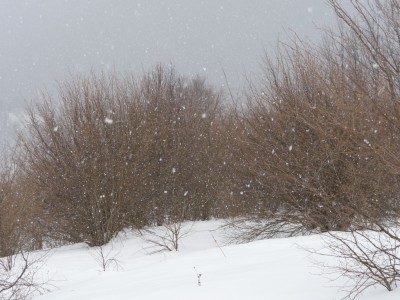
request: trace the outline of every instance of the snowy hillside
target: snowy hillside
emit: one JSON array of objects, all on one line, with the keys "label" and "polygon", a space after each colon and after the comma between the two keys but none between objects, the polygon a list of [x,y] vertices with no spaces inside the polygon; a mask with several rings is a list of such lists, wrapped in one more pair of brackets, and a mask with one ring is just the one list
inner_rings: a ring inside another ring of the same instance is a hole
[{"label": "snowy hillside", "polygon": [[[313,263],[309,253],[303,248],[318,248],[321,244],[319,235],[303,237],[259,241],[247,244],[224,246],[220,249],[213,238],[222,245],[224,241],[223,234],[218,228],[221,222],[212,221],[195,223],[189,235],[183,238],[180,252],[166,252],[150,254],[156,248],[148,248],[149,244],[133,233],[128,233],[114,240],[112,247],[108,244],[103,251],[110,259],[114,258],[119,262],[111,263],[105,273],[97,261],[99,252],[82,244],[62,247],[51,252],[42,271],[43,276],[50,276],[54,286],[51,292],[35,298],[35,300],[72,300],[82,299],[87,300],[160,299],[230,299],[321,300],[341,299],[344,295],[338,287],[344,280],[332,282],[316,274],[320,272]],[[389,293],[380,289],[371,289],[358,299],[367,300],[386,300],[399,299],[399,291]],[[201,273],[199,286],[198,276],[196,272]]]},{"label": "snowy hillside", "polygon": [[0,150],[7,146],[14,143],[17,132],[22,129],[24,120],[26,117],[23,110],[15,112],[5,110],[0,112]]}]

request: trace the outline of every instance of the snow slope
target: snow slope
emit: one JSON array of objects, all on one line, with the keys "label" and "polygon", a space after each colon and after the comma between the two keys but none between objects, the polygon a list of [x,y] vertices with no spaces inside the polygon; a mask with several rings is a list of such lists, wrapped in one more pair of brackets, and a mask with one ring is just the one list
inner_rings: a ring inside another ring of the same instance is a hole
[{"label": "snow slope", "polygon": [[[62,300],[73,299],[98,300],[113,299],[117,300],[140,299],[238,299],[321,300],[341,299],[345,294],[339,290],[338,285],[343,284],[344,280],[333,282],[316,274],[320,272],[313,263],[309,253],[304,248],[317,248],[322,245],[319,235],[304,237],[258,241],[247,244],[218,247],[212,236],[212,234],[221,246],[224,240],[222,232],[218,228],[220,221],[196,222],[187,236],[183,238],[180,252],[149,254],[155,249],[132,232],[127,233],[115,239],[112,244],[104,248],[106,254],[118,260],[118,269],[116,264],[110,264],[108,270],[103,272],[100,265],[96,262],[97,252],[83,244],[62,247],[52,251],[41,271],[43,275],[51,277],[54,286],[51,292],[37,297],[34,300]],[[386,300],[399,299],[399,291],[389,293],[378,288],[366,292],[358,299],[367,300]],[[199,286],[196,271],[201,274],[201,286]]]}]

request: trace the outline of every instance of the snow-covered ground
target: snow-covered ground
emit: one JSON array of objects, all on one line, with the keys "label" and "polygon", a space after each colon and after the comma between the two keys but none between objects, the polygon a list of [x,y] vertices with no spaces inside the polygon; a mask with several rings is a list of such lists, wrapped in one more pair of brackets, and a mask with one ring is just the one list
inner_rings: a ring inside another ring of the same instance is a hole
[{"label": "snow-covered ground", "polygon": [[[195,222],[191,228],[190,233],[182,239],[179,252],[161,252],[150,254],[157,248],[149,248],[149,244],[132,232],[121,235],[103,249],[110,260],[107,270],[104,272],[99,261],[99,249],[89,248],[83,244],[62,247],[51,251],[41,271],[42,275],[51,278],[51,291],[34,299],[37,300],[83,300],[174,299],[225,299],[324,300],[341,299],[345,294],[340,291],[339,285],[344,283],[344,279],[333,282],[319,275],[320,271],[313,262],[314,257],[305,248],[321,248],[321,238],[317,235],[311,236],[258,241],[246,244],[224,246],[224,234],[218,227],[223,223],[219,221]],[[390,293],[380,288],[366,291],[359,299],[364,300],[387,300],[400,299],[400,290]],[[200,286],[198,282],[198,272],[200,275]]]}]

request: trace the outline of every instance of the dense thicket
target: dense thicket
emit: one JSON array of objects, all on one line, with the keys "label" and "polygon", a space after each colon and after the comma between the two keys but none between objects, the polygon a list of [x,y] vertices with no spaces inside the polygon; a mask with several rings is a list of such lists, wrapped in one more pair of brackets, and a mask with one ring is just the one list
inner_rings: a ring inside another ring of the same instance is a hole
[{"label": "dense thicket", "polygon": [[[233,148],[236,155],[242,162],[243,190],[248,182],[255,182],[249,196],[254,204],[246,206],[249,214],[243,222],[236,225],[247,230],[248,237],[253,238],[258,235],[270,236],[282,232],[293,234],[300,231],[311,230],[327,231],[366,227],[366,223],[375,224],[387,221],[387,216],[399,216],[399,174],[397,154],[400,146],[399,133],[399,59],[400,49],[399,30],[399,1],[370,1],[366,3],[351,1],[354,10],[346,10],[339,1],[329,1],[342,23],[339,31],[326,31],[324,42],[319,45],[311,45],[294,37],[290,44],[280,44],[276,56],[272,59],[267,59],[262,84],[251,88],[248,97],[248,105],[240,112],[236,112],[236,125],[239,129],[240,142]],[[252,224],[247,222],[257,220]]]},{"label": "dense thicket", "polygon": [[34,190],[35,200],[41,205],[43,212],[52,218],[47,234],[71,241],[86,241],[91,245],[102,245],[124,228],[131,226],[138,228],[152,224],[161,224],[168,219],[179,221],[187,219],[208,219],[212,214],[216,190],[215,170],[218,164],[214,164],[216,153],[213,128],[215,120],[221,111],[220,96],[198,78],[190,80],[177,75],[174,70],[160,66],[139,79],[94,75],[87,78],[74,78],[60,86],[60,104],[54,104],[49,99],[30,111],[29,134],[21,139],[21,150],[24,157],[24,176],[30,180]]},{"label": "dense thicket", "polygon": [[238,230],[236,239],[242,240],[310,232],[328,232],[334,242],[327,245],[334,257],[343,257],[347,261],[334,270],[357,281],[348,296],[352,299],[366,288],[378,284],[391,291],[399,280],[400,204],[400,2],[396,0],[380,1],[349,1],[352,10],[347,10],[340,0],[327,0],[341,22],[338,30],[325,30],[322,44],[314,45],[295,37],[289,43],[279,44],[276,55],[265,60],[263,76],[249,87],[245,96],[228,105],[222,94],[202,79],[181,77],[172,67],[158,66],[138,78],[110,74],[75,76],[60,84],[58,97],[45,97],[41,104],[29,107],[27,128],[0,168],[0,257],[8,257],[0,265],[6,272],[13,267],[13,254],[43,247],[44,242],[51,246],[53,242],[86,242],[91,246],[102,246],[125,228],[141,229],[153,225],[164,225],[168,235],[155,233],[154,243],[167,249],[178,248],[178,239],[182,236],[181,223],[186,220],[205,220],[213,217],[232,218],[231,226]]},{"label": "dense thicket", "polygon": [[274,234],[280,232],[347,230],[368,220],[376,223],[398,213],[400,163],[397,155],[400,143],[399,72],[399,1],[371,2],[365,6],[359,1],[352,1],[355,17],[346,11],[337,0],[330,2],[342,24],[339,30],[325,32],[324,42],[313,46],[295,37],[291,43],[279,46],[275,57],[265,62],[261,84],[254,83],[247,93],[245,106],[235,104],[222,109],[220,93],[199,78],[188,79],[177,74],[173,69],[159,66],[139,78],[108,75],[77,76],[60,84],[59,99],[46,98],[40,105],[30,108],[28,130],[20,139],[13,190],[12,203],[29,203],[35,212],[27,218],[33,223],[35,240],[39,233],[50,238],[71,241],[86,241],[91,245],[101,245],[125,227],[141,228],[147,225],[222,217],[244,217],[257,223],[251,236]]},{"label": "dense thicket", "polygon": [[[390,189],[398,185],[397,181],[382,162],[380,148],[390,140],[395,143],[393,134],[387,125],[386,117],[378,111],[371,100],[372,94],[377,92],[375,86],[369,85],[367,76],[342,66],[347,65],[347,61],[337,61],[337,57],[333,57],[304,48],[297,44],[295,49],[290,49],[270,65],[266,76],[267,84],[261,92],[256,91],[250,97],[249,105],[241,120],[241,129],[246,132],[246,142],[239,145],[245,156],[249,179],[256,180],[269,196],[264,199],[266,212],[289,223],[299,223],[309,229],[318,228],[324,231],[348,229],[358,209],[364,208],[370,210],[370,205],[378,201],[382,203],[398,196]],[[382,101],[387,103],[388,99],[382,95]],[[358,77],[349,79],[349,75]],[[328,50],[330,55],[335,54]]]}]

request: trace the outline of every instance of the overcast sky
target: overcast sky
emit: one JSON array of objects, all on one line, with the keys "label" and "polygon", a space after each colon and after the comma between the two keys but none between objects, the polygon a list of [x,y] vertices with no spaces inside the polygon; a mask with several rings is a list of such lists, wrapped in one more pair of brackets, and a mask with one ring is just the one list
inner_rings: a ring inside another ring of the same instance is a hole
[{"label": "overcast sky", "polygon": [[231,85],[236,89],[242,85],[244,75],[251,75],[259,72],[264,49],[272,49],[278,37],[283,38],[287,30],[294,30],[303,37],[314,39],[321,33],[315,28],[334,23],[334,16],[323,0],[106,0],[0,0],[0,112],[20,110],[25,102],[37,98],[38,91],[46,88],[52,91],[56,80],[61,80],[71,73],[111,69],[124,72],[132,71],[138,74],[159,62],[166,63],[172,62],[181,74],[190,75],[199,74],[207,78],[210,84],[224,85],[223,68]]}]

